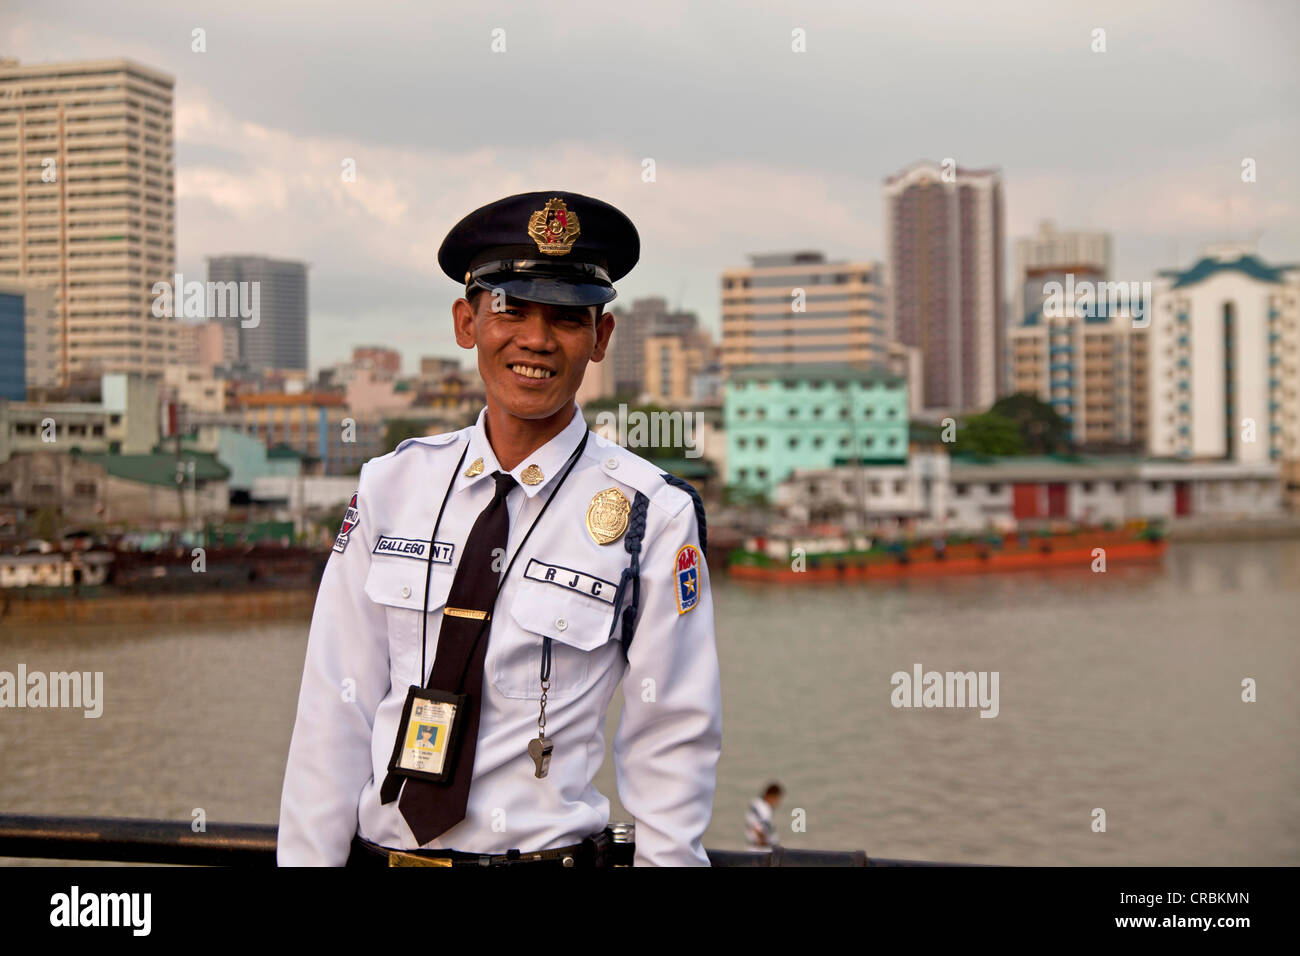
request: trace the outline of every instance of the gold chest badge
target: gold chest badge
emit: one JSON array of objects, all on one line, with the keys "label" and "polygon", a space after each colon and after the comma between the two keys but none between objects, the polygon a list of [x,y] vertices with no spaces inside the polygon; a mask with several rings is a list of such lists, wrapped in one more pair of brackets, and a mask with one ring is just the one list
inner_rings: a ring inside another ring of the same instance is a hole
[{"label": "gold chest badge", "polygon": [[605,545],[620,539],[628,527],[631,505],[627,498],[616,488],[610,488],[599,493],[592,499],[586,518],[587,530],[596,544]]},{"label": "gold chest badge", "polygon": [[528,234],[536,243],[540,252],[551,255],[563,255],[569,252],[580,233],[578,218],[575,212],[568,210],[563,200],[559,198],[551,198],[542,209],[535,212],[529,217]]}]

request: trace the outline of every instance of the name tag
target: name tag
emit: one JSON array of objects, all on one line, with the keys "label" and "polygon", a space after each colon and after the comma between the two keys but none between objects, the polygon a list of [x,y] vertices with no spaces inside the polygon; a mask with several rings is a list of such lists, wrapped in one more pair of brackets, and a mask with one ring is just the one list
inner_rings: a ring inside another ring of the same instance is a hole
[{"label": "name tag", "polygon": [[[429,540],[410,539],[386,536],[380,536],[375,544],[372,553],[393,555],[425,560],[428,553]],[[451,564],[455,546],[451,543],[435,541],[432,562],[442,564]]]},{"label": "name tag", "polygon": [[613,604],[616,587],[614,583],[591,575],[561,566],[547,564],[531,558],[525,572],[525,577],[532,580],[540,581],[588,595],[608,604]]}]

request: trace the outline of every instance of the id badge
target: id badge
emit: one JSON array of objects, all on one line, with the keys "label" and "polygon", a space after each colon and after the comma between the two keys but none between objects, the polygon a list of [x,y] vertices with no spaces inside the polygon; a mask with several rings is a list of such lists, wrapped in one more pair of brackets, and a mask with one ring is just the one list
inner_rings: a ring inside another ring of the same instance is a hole
[{"label": "id badge", "polygon": [[463,727],[467,695],[413,686],[409,690],[399,724],[397,738],[388,770],[398,775],[441,783],[450,782],[454,770],[461,728]]}]

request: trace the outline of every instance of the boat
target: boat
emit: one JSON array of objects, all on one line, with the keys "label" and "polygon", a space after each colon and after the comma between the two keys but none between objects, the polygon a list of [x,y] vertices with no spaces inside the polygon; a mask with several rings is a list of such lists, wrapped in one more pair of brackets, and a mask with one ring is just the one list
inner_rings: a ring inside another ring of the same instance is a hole
[{"label": "boat", "polygon": [[818,540],[786,539],[779,543],[757,538],[730,552],[727,567],[730,577],[740,580],[798,584],[822,581],[877,580],[1064,568],[1101,572],[1113,564],[1162,561],[1168,545],[1160,527],[1144,525],[1119,528],[1082,526],[911,540],[865,540],[844,548],[842,540],[829,542],[832,547],[819,548]]}]

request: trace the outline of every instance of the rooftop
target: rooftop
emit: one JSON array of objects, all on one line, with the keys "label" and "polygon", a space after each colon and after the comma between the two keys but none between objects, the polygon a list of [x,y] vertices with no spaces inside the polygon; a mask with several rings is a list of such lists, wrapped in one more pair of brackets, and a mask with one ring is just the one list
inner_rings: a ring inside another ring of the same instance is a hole
[{"label": "rooftop", "polygon": [[[176,479],[178,459],[175,453],[159,453],[124,455],[104,454],[81,454],[82,460],[103,466],[110,476],[129,481],[173,487],[177,484]],[[218,461],[213,453],[183,451],[179,460],[187,463],[193,460],[195,467],[195,480],[200,481],[223,480],[229,477],[231,471]]]},{"label": "rooftop", "polygon": [[892,372],[885,366],[878,364],[864,364],[860,365],[842,364],[790,363],[791,364],[751,365],[733,367],[728,374],[728,381],[747,381],[808,380],[841,382],[858,381],[903,381],[902,377]]}]

